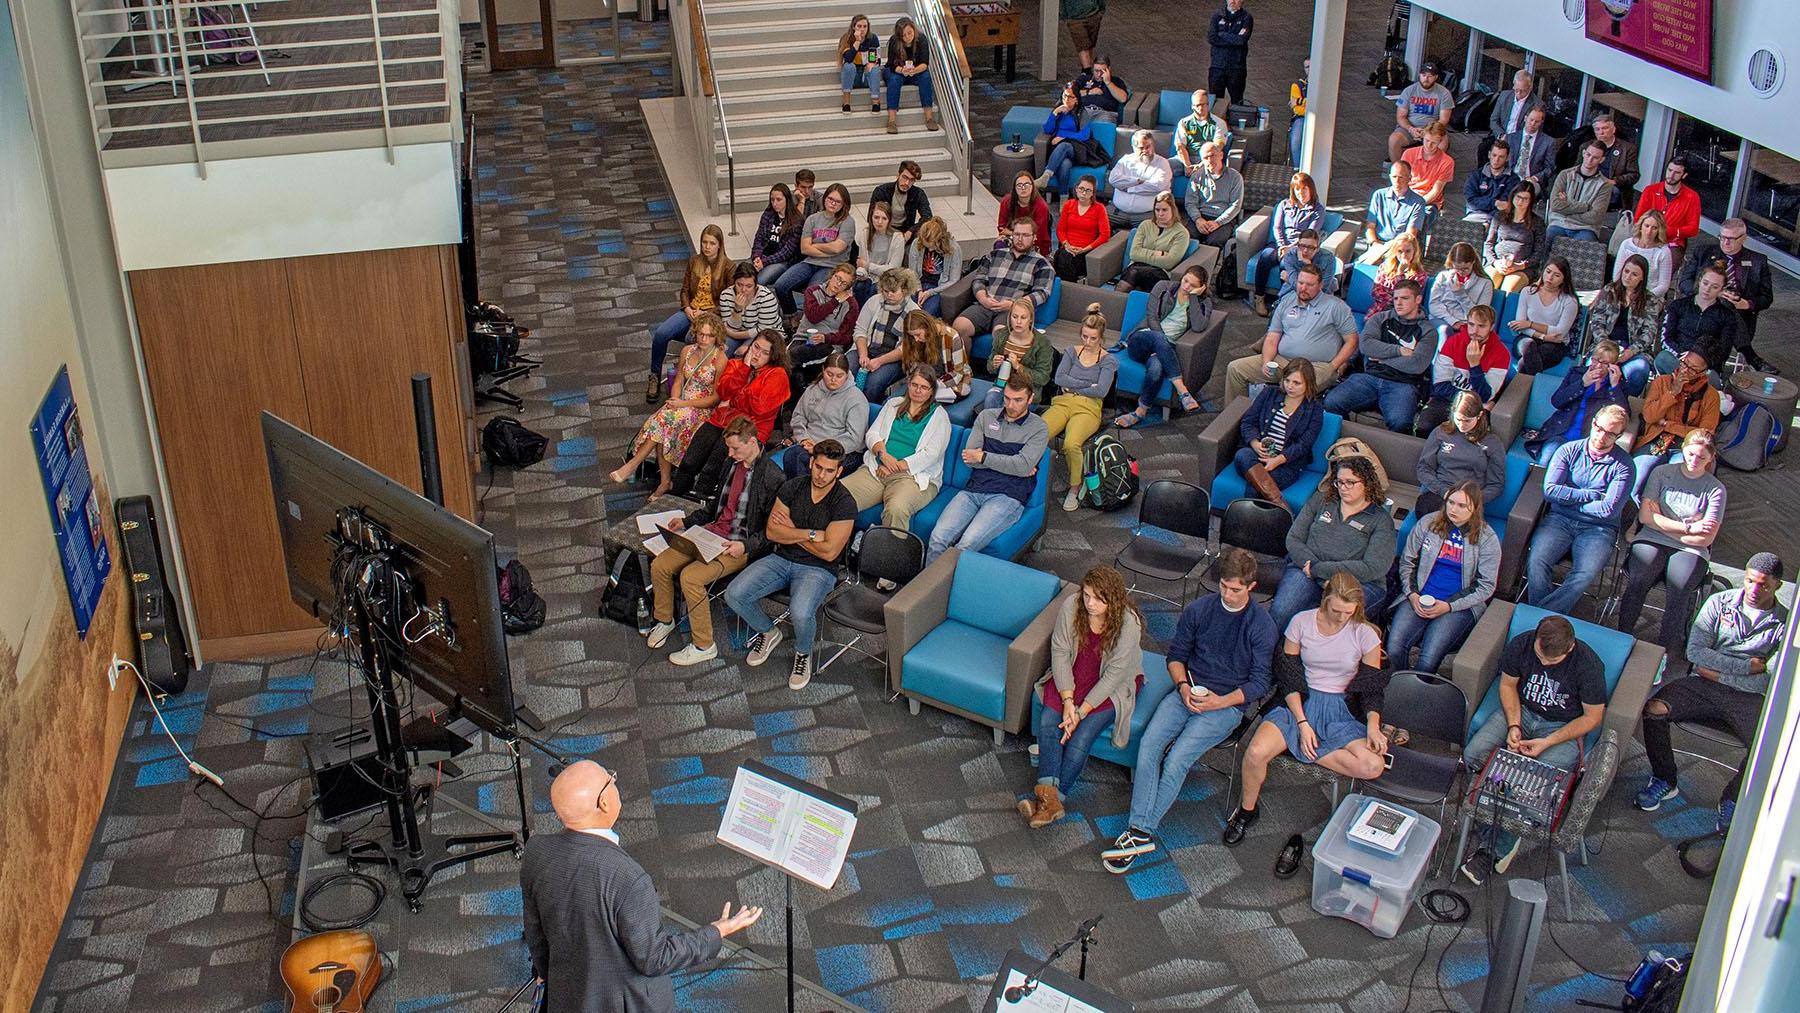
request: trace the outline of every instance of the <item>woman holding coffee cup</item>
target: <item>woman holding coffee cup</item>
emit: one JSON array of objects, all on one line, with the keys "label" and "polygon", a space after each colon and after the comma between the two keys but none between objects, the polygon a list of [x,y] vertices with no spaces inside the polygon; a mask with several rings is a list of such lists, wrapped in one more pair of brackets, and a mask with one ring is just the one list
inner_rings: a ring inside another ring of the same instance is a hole
[{"label": "woman holding coffee cup", "polygon": [[[1411,530],[1399,559],[1399,580],[1406,599],[1395,607],[1388,634],[1387,653],[1393,668],[1436,672],[1447,655],[1462,645],[1496,591],[1501,554],[1500,538],[1482,519],[1482,486],[1473,480],[1464,480],[1450,487],[1441,509],[1421,519]],[[1420,648],[1416,665],[1411,662],[1414,647]]]}]

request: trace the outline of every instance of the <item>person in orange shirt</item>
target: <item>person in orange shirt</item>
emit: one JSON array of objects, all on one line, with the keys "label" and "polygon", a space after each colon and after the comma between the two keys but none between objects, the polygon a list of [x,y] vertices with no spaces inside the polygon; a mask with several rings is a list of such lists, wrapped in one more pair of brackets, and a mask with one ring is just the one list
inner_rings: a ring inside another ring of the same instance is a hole
[{"label": "person in orange shirt", "polygon": [[1421,145],[1406,150],[1400,159],[1412,168],[1411,189],[1435,211],[1441,211],[1444,203],[1444,194],[1455,173],[1455,161],[1447,149],[1449,129],[1442,121],[1435,121],[1422,128]]}]

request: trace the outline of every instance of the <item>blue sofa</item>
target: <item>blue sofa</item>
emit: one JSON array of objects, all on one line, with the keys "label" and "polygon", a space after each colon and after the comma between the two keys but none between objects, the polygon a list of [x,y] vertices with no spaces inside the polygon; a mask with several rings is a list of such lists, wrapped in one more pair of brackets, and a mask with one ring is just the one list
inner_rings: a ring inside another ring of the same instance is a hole
[{"label": "blue sofa", "polygon": [[895,594],[884,607],[890,691],[906,696],[915,715],[921,702],[991,727],[998,745],[1006,732],[1023,732],[1034,681],[1048,668],[1050,635],[1061,600],[1076,588],[1052,574],[987,556],[951,549]]},{"label": "blue sofa", "polygon": [[[1174,690],[1174,682],[1168,677],[1166,657],[1161,654],[1146,650],[1142,652],[1142,670],[1144,683],[1137,695],[1131,722],[1130,737],[1124,750],[1115,746],[1110,728],[1096,740],[1089,756],[1109,761],[1129,769],[1134,769],[1141,737],[1162,698]],[[1027,730],[1035,729],[1043,706],[1041,694],[1033,691],[1030,720]]]}]

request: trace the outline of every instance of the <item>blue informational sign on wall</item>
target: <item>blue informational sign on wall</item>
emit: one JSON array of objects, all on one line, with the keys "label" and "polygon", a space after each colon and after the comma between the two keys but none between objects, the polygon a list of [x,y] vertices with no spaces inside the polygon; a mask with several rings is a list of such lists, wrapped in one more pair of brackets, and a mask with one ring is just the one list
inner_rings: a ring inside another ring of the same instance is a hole
[{"label": "blue informational sign on wall", "polygon": [[66,365],[58,374],[32,422],[31,431],[78,632],[85,639],[112,563],[103,525],[68,371]]}]

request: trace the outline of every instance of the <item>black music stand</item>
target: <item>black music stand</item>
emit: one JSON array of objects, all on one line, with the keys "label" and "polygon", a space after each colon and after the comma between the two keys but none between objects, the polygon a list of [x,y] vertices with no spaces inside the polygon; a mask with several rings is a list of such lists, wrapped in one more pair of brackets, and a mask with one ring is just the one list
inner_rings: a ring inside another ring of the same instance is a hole
[{"label": "black music stand", "polygon": [[[1017,1009],[1090,1009],[1104,1013],[1132,1013],[1134,1005],[1080,978],[1073,977],[1047,964],[1077,940],[1072,939],[1045,961],[1035,960],[1015,949],[1008,952],[996,974],[993,986],[983,1008],[983,1013],[1002,1013]],[[1027,989],[1016,1001],[1007,999],[1008,990]],[[1083,932],[1077,939],[1090,934]]]}]

